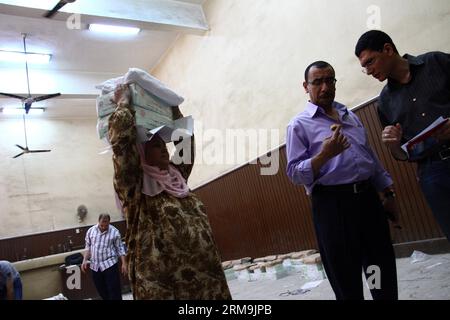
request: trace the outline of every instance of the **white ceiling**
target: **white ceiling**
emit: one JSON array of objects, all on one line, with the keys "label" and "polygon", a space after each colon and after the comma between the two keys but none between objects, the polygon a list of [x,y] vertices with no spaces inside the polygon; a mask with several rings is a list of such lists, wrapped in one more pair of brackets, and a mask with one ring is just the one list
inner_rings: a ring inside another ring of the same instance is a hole
[{"label": "white ceiling", "polygon": [[[206,0],[79,0],[62,8],[60,12],[51,19],[43,18],[42,14],[53,7],[59,0],[20,1],[0,1],[0,50],[8,50],[23,51],[22,33],[27,33],[27,52],[52,53],[52,58],[50,64],[38,66],[29,65],[30,88],[32,94],[62,93],[61,97],[35,103],[34,107],[49,107],[43,117],[73,118],[86,117],[95,118],[95,96],[99,93],[94,85],[111,78],[125,74],[130,67],[136,67],[150,71],[158,62],[175,40],[179,33],[192,33],[201,35],[208,28],[201,6]],[[26,84],[25,66],[20,64],[0,62],[0,92],[19,94],[27,94]],[[95,21],[101,21],[105,23],[138,26],[143,28],[138,35],[125,37],[100,35],[87,30],[87,24]],[[79,30],[67,29],[66,20],[73,13],[81,13],[81,25]],[[19,100],[0,97],[0,108],[12,104],[21,104]],[[0,119],[6,117],[0,113]],[[101,10],[105,6],[109,10]],[[41,7],[28,8],[37,5]]]},{"label": "white ceiling", "polygon": [[[136,67],[149,68],[155,64],[161,55],[176,37],[176,32],[147,30],[142,31],[135,37],[117,37],[100,35],[86,30],[70,30],[65,27],[65,22],[48,19],[27,18],[7,15],[0,15],[0,50],[10,50],[23,51],[23,47],[21,33],[27,33],[27,52],[52,53],[52,62],[44,66],[48,70],[95,72],[120,73],[127,69],[132,62]],[[7,63],[0,63],[0,67],[8,67]]]}]

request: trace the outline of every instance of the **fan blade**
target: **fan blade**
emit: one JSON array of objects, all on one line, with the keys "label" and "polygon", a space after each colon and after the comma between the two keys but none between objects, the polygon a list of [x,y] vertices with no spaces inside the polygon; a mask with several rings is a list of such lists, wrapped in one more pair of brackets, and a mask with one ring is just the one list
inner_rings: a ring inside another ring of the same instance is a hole
[{"label": "fan blade", "polygon": [[38,153],[45,152],[49,152],[52,150],[29,150],[30,153]]},{"label": "fan blade", "polygon": [[62,94],[60,93],[54,93],[56,94],[51,94],[40,96],[34,98],[32,99],[36,102],[48,99],[59,96]]},{"label": "fan blade", "polygon": [[56,14],[58,10],[60,10],[67,2],[63,0],[62,0],[58,2],[54,8],[47,12],[43,17],[50,18]]},{"label": "fan blade", "polygon": [[21,146],[17,144],[16,145],[17,147],[25,151],[27,149],[25,148],[24,148]]},{"label": "fan blade", "polygon": [[18,154],[12,158],[16,158],[24,154],[26,152],[21,152],[23,153]]},{"label": "fan blade", "polygon": [[9,97],[16,98],[21,100],[25,100],[27,98],[25,97],[24,97],[17,95],[6,93],[1,93],[0,91],[0,95],[8,96]]},{"label": "fan blade", "polygon": [[24,103],[24,107],[27,115],[29,112],[29,111],[31,108],[33,101],[30,102],[29,100],[28,102]]}]

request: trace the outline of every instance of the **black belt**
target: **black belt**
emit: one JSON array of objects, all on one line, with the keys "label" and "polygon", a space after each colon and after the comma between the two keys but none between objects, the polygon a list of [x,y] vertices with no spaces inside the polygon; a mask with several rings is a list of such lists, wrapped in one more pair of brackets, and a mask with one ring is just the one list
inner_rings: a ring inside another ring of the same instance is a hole
[{"label": "black belt", "polygon": [[348,184],[332,185],[318,185],[314,186],[313,191],[313,193],[318,192],[328,191],[335,192],[344,192],[356,194],[368,191],[372,186],[372,184],[369,179],[364,181],[362,181]]},{"label": "black belt", "polygon": [[447,145],[443,145],[441,149],[419,162],[434,161],[438,161],[449,160],[450,158],[450,147],[446,144]]}]

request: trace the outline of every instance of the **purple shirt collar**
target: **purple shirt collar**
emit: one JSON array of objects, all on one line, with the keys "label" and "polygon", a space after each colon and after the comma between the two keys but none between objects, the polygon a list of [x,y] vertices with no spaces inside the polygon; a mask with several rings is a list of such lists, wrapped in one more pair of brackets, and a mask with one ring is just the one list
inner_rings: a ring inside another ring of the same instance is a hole
[{"label": "purple shirt collar", "polygon": [[[313,102],[308,101],[304,110],[305,114],[312,118],[318,113],[326,114],[323,108],[312,103]],[[348,114],[348,111],[344,104],[334,101],[333,100],[332,107],[333,107],[337,110],[340,116],[341,119],[343,114],[344,115]]]}]

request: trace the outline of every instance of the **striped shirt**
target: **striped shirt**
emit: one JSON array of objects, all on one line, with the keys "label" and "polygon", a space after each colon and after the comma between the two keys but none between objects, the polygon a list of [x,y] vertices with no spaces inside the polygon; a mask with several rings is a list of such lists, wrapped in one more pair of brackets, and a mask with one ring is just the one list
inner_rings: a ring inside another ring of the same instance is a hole
[{"label": "striped shirt", "polygon": [[124,246],[122,244],[120,233],[118,229],[111,225],[109,225],[108,231],[101,232],[98,224],[93,226],[87,231],[85,239],[86,244],[85,248],[90,251],[90,269],[94,271],[104,271],[117,263],[120,256],[124,256],[125,254]]}]

